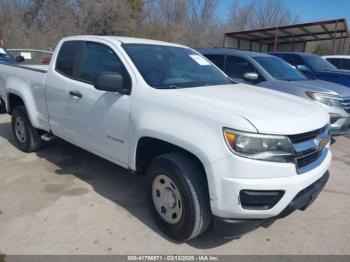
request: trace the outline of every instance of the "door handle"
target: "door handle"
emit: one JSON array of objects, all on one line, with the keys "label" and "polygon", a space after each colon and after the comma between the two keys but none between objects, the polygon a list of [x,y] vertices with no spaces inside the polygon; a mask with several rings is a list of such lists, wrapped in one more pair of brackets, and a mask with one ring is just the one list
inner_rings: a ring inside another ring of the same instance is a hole
[{"label": "door handle", "polygon": [[72,90],[68,93],[72,96],[78,98],[82,98],[83,96],[79,91],[75,90],[74,91]]}]

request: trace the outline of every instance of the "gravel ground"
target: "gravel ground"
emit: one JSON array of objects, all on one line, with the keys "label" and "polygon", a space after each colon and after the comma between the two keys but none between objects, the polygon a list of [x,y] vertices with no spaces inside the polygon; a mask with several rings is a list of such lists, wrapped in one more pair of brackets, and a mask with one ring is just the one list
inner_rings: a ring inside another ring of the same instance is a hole
[{"label": "gravel ground", "polygon": [[217,254],[350,254],[350,171],[350,137],[338,137],[332,146],[333,158],[330,180],[319,197],[307,211],[294,213],[287,218],[277,221],[270,228],[260,228],[236,240],[216,239],[211,233],[188,243],[174,243],[162,235],[152,221],[145,204],[142,178],[130,175],[121,168],[61,140],[56,140],[39,152],[28,154],[23,153],[14,147],[9,117],[1,114],[0,122],[0,252],[7,255],[14,254]]}]

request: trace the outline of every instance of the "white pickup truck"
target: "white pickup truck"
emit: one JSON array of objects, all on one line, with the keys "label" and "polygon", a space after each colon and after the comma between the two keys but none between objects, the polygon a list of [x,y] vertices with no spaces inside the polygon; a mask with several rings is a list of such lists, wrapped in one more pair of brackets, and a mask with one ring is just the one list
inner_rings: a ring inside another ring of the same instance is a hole
[{"label": "white pickup truck", "polygon": [[16,65],[0,65],[0,93],[12,118],[13,132],[18,148],[26,152],[39,150],[43,142],[56,136],[130,170],[132,174],[146,176],[146,196],[150,211],[157,225],[169,236],[178,241],[186,241],[202,234],[211,226],[223,237],[237,237],[260,226],[266,226],[298,209],[305,209],[317,196],[327,182],[329,175],[328,170],[331,161],[329,119],[328,113],[316,103],[282,93],[233,82],[214,65],[195,51],[187,47],[164,42],[134,38],[91,36],[67,37],[60,41],[46,70]]}]

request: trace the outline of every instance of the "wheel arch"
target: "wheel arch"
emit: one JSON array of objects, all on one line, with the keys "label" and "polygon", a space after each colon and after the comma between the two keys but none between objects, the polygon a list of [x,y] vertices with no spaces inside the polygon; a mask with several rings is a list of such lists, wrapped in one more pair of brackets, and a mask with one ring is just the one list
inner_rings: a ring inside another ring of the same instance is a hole
[{"label": "wheel arch", "polygon": [[176,152],[181,153],[190,157],[202,168],[204,173],[206,174],[205,167],[207,160],[202,160],[203,158],[199,156],[195,153],[185,147],[173,143],[162,139],[149,136],[143,136],[138,139],[134,159],[134,170],[137,172],[135,173],[140,175],[144,174],[151,160],[156,157],[163,154],[167,153]]}]

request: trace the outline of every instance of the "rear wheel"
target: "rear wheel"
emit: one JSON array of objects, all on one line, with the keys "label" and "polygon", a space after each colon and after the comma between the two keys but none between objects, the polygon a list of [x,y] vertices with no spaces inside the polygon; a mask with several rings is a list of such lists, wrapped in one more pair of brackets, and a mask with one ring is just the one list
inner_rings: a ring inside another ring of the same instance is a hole
[{"label": "rear wheel", "polygon": [[147,199],[150,211],[156,223],[163,232],[170,237],[178,241],[186,241],[194,238],[206,231],[211,222],[212,217],[210,208],[209,197],[205,175],[203,171],[196,162],[189,157],[178,153],[170,153],[159,156],[152,161],[147,171]]},{"label": "rear wheel", "polygon": [[12,128],[17,147],[21,150],[25,152],[31,152],[36,151],[40,149],[42,145],[42,141],[40,137],[40,132],[32,126],[26,110],[24,106],[18,106],[13,110],[12,115]]}]

